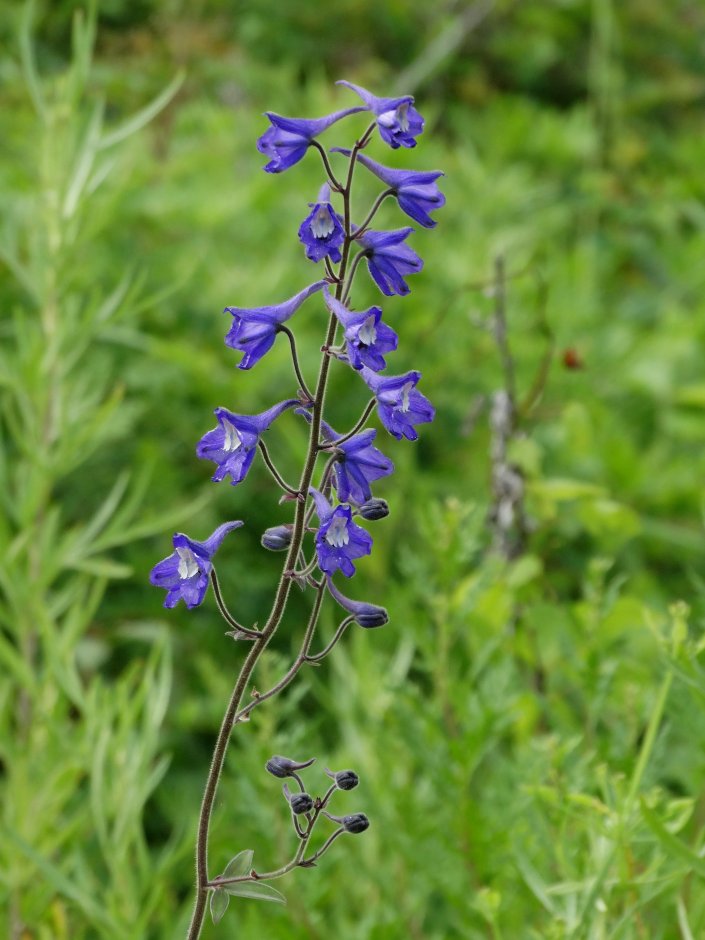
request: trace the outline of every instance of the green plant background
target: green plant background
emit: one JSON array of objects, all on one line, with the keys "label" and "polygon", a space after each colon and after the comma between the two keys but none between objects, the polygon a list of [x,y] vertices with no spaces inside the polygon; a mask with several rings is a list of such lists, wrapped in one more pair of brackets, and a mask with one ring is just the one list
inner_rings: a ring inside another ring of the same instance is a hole
[{"label": "green plant background", "polygon": [[[146,578],[178,527],[201,539],[225,518],[247,522],[221,549],[219,575],[232,607],[245,624],[264,617],[281,562],[258,547],[261,530],[288,518],[260,466],[242,487],[214,486],[193,448],[220,404],[246,414],[292,393],[285,346],[250,373],[240,373],[224,344],[223,306],[277,303],[313,278],[294,233],[322,180],[314,155],[282,177],[263,174],[254,143],[265,127],[262,112],[321,115],[351,102],[332,82],[343,77],[383,93],[413,89],[428,125],[414,152],[394,152],[394,165],[443,170],[447,202],[434,232],[419,231],[412,242],[427,264],[408,297],[385,300],[385,315],[402,337],[392,371],[418,367],[439,415],[415,445],[382,441],[398,472],[378,487],[393,513],[374,528],[375,554],[360,565],[353,594],[387,605],[392,621],[383,631],[353,631],[322,668],[309,671],[235,733],[216,809],[210,855],[213,874],[241,849],[255,848],[255,867],[275,867],[294,852],[285,803],[262,765],[273,752],[358,770],[362,786],[335,803],[340,812],[365,810],[373,822],[365,836],[339,841],[318,867],[279,882],[287,907],[234,898],[220,926],[206,925],[204,937],[342,938],[684,940],[705,936],[705,697],[703,565],[705,182],[703,6],[695,0],[551,0],[541,4],[347,0],[338,4],[156,0],[101,0],[94,14],[67,0],[0,8],[0,544],[0,934],[11,939],[175,938],[184,934],[191,906],[195,820],[212,744],[243,650],[226,640],[211,601],[197,611],[165,611]],[[531,531],[525,555],[508,564],[489,552],[490,458],[486,398],[504,382],[489,324],[495,301],[483,284],[501,253],[510,272],[507,317],[520,395],[526,396],[550,353],[546,381],[511,455],[524,471]],[[297,596],[256,678],[259,689],[276,680],[296,652],[307,604]],[[306,432],[288,415],[272,430],[270,447],[286,476],[295,477]],[[352,424],[363,402],[356,377],[339,373],[330,396],[332,424]],[[324,314],[311,303],[296,318],[305,371],[314,371]],[[404,224],[393,205],[384,204],[382,225]],[[379,296],[361,279],[357,307]],[[314,791],[326,782],[314,767],[306,777]],[[332,634],[335,612],[325,611],[321,632]],[[392,162],[377,142],[371,154]],[[583,367],[565,365],[571,349]]]}]

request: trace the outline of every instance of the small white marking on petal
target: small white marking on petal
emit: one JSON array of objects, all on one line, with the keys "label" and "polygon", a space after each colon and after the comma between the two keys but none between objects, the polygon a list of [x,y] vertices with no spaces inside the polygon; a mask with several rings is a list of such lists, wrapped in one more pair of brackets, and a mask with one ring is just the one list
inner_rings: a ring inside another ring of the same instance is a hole
[{"label": "small white marking on petal", "polygon": [[180,578],[184,580],[188,579],[199,572],[199,568],[193,552],[187,547],[180,547],[175,549],[179,557],[178,573]]},{"label": "small white marking on petal", "polygon": [[401,402],[400,409],[404,414],[409,410],[410,404],[410,393],[413,387],[413,382],[407,382],[403,387],[401,391]]},{"label": "small white marking on petal", "polygon": [[368,347],[373,345],[376,342],[377,334],[374,315],[370,315],[363,323],[358,333],[358,337],[361,343]]},{"label": "small white marking on petal", "polygon": [[314,213],[311,223],[311,230],[315,238],[322,239],[332,234],[334,227],[334,221],[327,205],[320,205]]},{"label": "small white marking on petal", "polygon": [[347,519],[343,516],[338,515],[333,520],[326,534],[325,539],[331,547],[340,548],[349,543],[349,534],[347,524]]},{"label": "small white marking on petal", "polygon": [[223,449],[229,453],[236,451],[242,444],[242,439],[236,427],[227,419],[223,419],[224,440],[223,445]]},{"label": "small white marking on petal", "polygon": [[397,121],[397,110],[391,110],[383,113],[378,116],[377,120],[380,125],[386,128],[392,127]]},{"label": "small white marking on petal", "polygon": [[403,132],[407,132],[409,127],[408,116],[408,103],[402,103],[396,110],[397,119],[400,127]]}]

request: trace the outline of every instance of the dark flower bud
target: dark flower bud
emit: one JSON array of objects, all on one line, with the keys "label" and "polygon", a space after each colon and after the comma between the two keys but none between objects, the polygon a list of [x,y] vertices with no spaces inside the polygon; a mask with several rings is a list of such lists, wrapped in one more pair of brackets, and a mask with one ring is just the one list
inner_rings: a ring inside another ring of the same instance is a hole
[{"label": "dark flower bud", "polygon": [[389,507],[386,500],[379,498],[372,497],[365,502],[359,507],[358,512],[361,517],[368,521],[376,521],[384,518],[389,515]]},{"label": "dark flower bud", "polygon": [[303,792],[291,793],[287,785],[284,783],[283,792],[291,807],[292,811],[296,816],[310,812],[314,806],[313,798],[307,793]]},{"label": "dark flower bud", "polygon": [[369,818],[364,814],[362,812],[342,817],[341,823],[346,832],[353,834],[358,834],[366,830],[369,826]]},{"label": "dark flower bud", "polygon": [[266,530],[261,537],[261,543],[264,548],[273,551],[282,551],[288,549],[291,542],[293,530],[293,525],[289,524],[283,524],[277,526],[271,527]]},{"label": "dark flower bud", "polygon": [[338,789],[345,790],[350,790],[354,788],[358,785],[359,781],[358,775],[353,770],[345,770],[337,772],[334,772],[326,768],[325,773],[334,780]]},{"label": "dark flower bud", "polygon": [[355,622],[360,626],[364,628],[375,628],[385,625],[389,619],[386,608],[370,604],[365,604],[361,603],[358,610],[355,615]]},{"label": "dark flower bud", "polygon": [[324,811],[324,815],[332,821],[337,823],[347,832],[353,834],[357,834],[366,830],[369,826],[369,819],[364,813],[357,813],[341,817],[338,817]]},{"label": "dark flower bud", "polygon": [[265,769],[275,777],[282,778],[296,775],[296,771],[303,769],[311,765],[315,761],[315,757],[305,762],[298,762],[282,756],[275,755],[266,762]]}]

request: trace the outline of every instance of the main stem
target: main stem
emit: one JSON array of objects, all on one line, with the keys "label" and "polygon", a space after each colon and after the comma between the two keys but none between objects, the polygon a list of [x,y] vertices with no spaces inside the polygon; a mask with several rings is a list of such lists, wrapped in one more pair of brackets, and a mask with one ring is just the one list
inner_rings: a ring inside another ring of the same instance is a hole
[{"label": "main stem", "polygon": [[[292,539],[269,617],[261,632],[261,637],[254,641],[240,671],[219,731],[204,792],[199,818],[196,849],[196,900],[186,940],[199,940],[206,910],[208,891],[207,853],[210,823],[216,794],[232,729],[241,700],[255,667],[280,623],[285,609],[292,582],[284,573],[295,567],[303,539],[306,510],[306,499],[312,479],[319,450],[318,445],[330,363],[330,357],[324,353],[321,359],[313,404],[307,457],[299,483],[299,493],[305,497],[297,501]],[[342,191],[344,207],[344,222],[345,238],[335,295],[338,300],[342,296],[351,243],[350,192],[357,152],[372,132],[368,127],[368,132],[356,143],[351,156],[346,184]],[[337,323],[336,317],[331,313],[324,347],[330,347],[334,342]]]}]

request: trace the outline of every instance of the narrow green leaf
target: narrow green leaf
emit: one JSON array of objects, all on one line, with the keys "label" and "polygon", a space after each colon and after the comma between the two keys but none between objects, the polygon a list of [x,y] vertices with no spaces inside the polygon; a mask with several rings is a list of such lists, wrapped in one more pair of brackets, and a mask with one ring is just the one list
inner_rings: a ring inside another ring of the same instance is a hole
[{"label": "narrow green leaf", "polygon": [[693,872],[705,879],[705,859],[696,853],[687,845],[668,830],[654,810],[649,807],[643,798],[640,802],[644,820],[664,849],[670,856],[674,856],[685,862]]},{"label": "narrow green leaf", "polygon": [[220,877],[225,878],[236,877],[249,874],[252,868],[253,856],[253,850],[243,850],[231,859]]},{"label": "narrow green leaf", "polygon": [[212,891],[210,898],[210,911],[214,924],[218,924],[224,915],[229,905],[229,895],[221,888],[217,888]]},{"label": "narrow green leaf", "polygon": [[110,133],[103,135],[97,149],[106,149],[129,137],[147,125],[173,98],[183,82],[185,76],[184,72],[179,72],[168,86],[150,103],[130,118],[120,127]]},{"label": "narrow green leaf", "polygon": [[286,904],[286,899],[283,894],[268,884],[257,881],[247,881],[224,885],[222,889],[217,889],[226,891],[228,895],[242,897],[265,900]]}]

